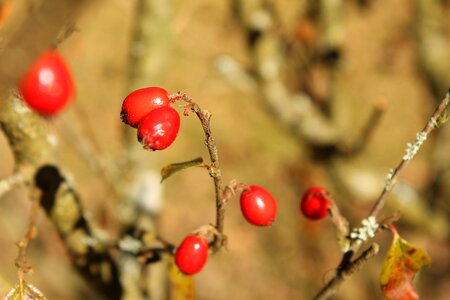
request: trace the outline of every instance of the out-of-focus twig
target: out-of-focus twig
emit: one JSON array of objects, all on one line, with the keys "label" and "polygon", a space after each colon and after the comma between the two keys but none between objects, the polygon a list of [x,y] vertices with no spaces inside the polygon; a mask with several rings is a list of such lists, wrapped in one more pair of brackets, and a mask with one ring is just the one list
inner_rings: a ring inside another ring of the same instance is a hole
[{"label": "out-of-focus twig", "polygon": [[15,170],[16,174],[12,177],[22,177],[21,181],[25,182],[30,181],[32,175],[38,166],[48,163],[53,161],[53,147],[51,143],[51,138],[47,129],[47,125],[41,117],[31,111],[27,106],[19,97],[17,93],[11,93],[0,112],[0,126],[7,138],[13,153],[15,161]]},{"label": "out-of-focus twig", "polygon": [[[295,138],[311,148],[311,152],[327,155],[327,158],[338,155],[345,156],[356,154],[364,147],[379,121],[383,109],[378,105],[374,105],[374,111],[356,142],[350,143],[346,139],[346,133],[339,129],[331,117],[324,113],[321,106],[323,101],[330,103],[336,95],[335,84],[342,52],[342,45],[344,34],[344,29],[342,21],[342,1],[311,1],[312,10],[317,10],[319,27],[323,34],[317,34],[319,41],[315,43],[318,48],[313,51],[318,58],[309,58],[302,64],[314,64],[317,60],[326,65],[327,73],[328,88],[324,96],[327,99],[316,99],[318,93],[311,91],[312,87],[297,92],[290,88],[286,78],[286,68],[291,62],[292,58],[286,50],[285,45],[290,43],[277,30],[276,18],[265,1],[261,0],[254,1],[236,0],[230,0],[240,22],[247,35],[252,63],[252,74],[257,87],[257,91],[262,94],[262,99],[275,118],[289,130]],[[312,66],[304,66],[302,70],[308,71]],[[311,78],[303,79],[309,82]],[[234,70],[239,70],[234,66]]]},{"label": "out-of-focus twig", "polygon": [[[165,72],[172,44],[171,24],[173,6],[172,1],[160,0],[138,0],[135,5],[135,13],[129,52],[128,81],[128,88],[130,91],[141,88],[151,86],[156,86],[161,80],[161,73]],[[149,152],[143,151],[141,145],[136,142],[136,131],[131,129],[127,126],[123,126],[123,151],[119,160],[122,172],[119,172],[120,179],[118,204],[119,220],[125,228],[134,223],[142,211],[137,207],[136,202],[130,195],[130,191],[139,179],[152,168],[152,157]],[[119,107],[117,113],[119,116],[120,110]]]},{"label": "out-of-focus twig", "polygon": [[36,237],[37,233],[37,229],[36,225],[37,217],[39,206],[39,198],[32,196],[32,200],[33,202],[30,214],[29,223],[27,230],[24,236],[18,243],[19,253],[15,263],[17,268],[18,268],[19,284],[23,284],[24,280],[24,275],[29,272],[31,268],[28,264],[28,256],[27,254],[29,246],[32,240]]},{"label": "out-of-focus twig", "polygon": [[[89,129],[89,125],[83,125],[84,130],[80,130],[71,124],[64,118],[59,119],[54,121],[61,133],[66,139],[66,141],[76,152],[80,157],[93,171],[97,173],[102,180],[109,191],[110,195],[117,198],[117,186],[115,180],[118,176],[113,164],[106,164],[107,159],[105,154],[101,150],[91,129]],[[87,123],[82,121],[82,118],[78,118],[78,124]]]},{"label": "out-of-focus twig", "polygon": [[238,15],[239,20],[248,37],[254,72],[263,100],[270,112],[298,138],[316,145],[323,145],[336,144],[340,139],[340,133],[329,121],[313,103],[312,99],[306,93],[292,93],[283,79],[283,68],[286,64],[286,58],[283,52],[283,43],[281,37],[276,34],[274,20],[270,12],[265,6],[263,1],[255,1],[233,0],[232,3]]},{"label": "out-of-focus twig", "polygon": [[385,111],[387,104],[387,100],[382,97],[376,100],[373,106],[373,109],[371,114],[365,125],[359,134],[359,137],[355,140],[351,146],[343,145],[341,148],[341,154],[348,156],[353,156],[361,152],[370,140],[378,125]]},{"label": "out-of-focus twig", "polygon": [[446,90],[450,81],[450,62],[448,58],[450,51],[450,45],[447,34],[445,32],[445,22],[448,18],[445,13],[441,1],[429,0],[415,0],[416,10],[414,23],[416,32],[419,54],[419,61],[426,76],[430,84],[431,89],[435,95],[439,95]]},{"label": "out-of-focus twig", "polygon": [[26,181],[26,177],[23,172],[17,172],[4,179],[0,180],[0,198],[9,191],[15,187],[17,187],[25,183]]},{"label": "out-of-focus twig", "polygon": [[78,195],[75,191],[61,174],[58,168],[52,165],[45,165],[37,170],[35,177],[35,186],[41,190],[40,202],[65,244],[73,260],[74,265],[87,281],[90,284],[109,299],[121,299],[122,293],[122,287],[118,268],[105,240],[100,239],[96,233],[91,223],[86,217]]},{"label": "out-of-focus twig", "polygon": [[[163,199],[163,188],[157,179],[155,179],[154,162],[155,156],[149,152],[143,150],[141,144],[136,142],[136,131],[123,125],[123,150],[119,159],[120,163],[116,188],[118,192],[117,205],[117,215],[124,232],[134,231],[147,232],[150,236],[158,230],[157,218]],[[166,72],[172,46],[173,1],[169,0],[137,0],[135,4],[129,52],[128,77],[128,91],[150,86],[158,86],[161,82],[161,74]],[[139,295],[143,299],[149,297],[153,299],[168,299],[169,283],[167,275],[168,261],[162,260],[157,264],[146,264],[133,257],[125,257],[119,262],[122,270],[124,294],[125,299]],[[120,108],[118,106],[117,115],[119,117]]]}]

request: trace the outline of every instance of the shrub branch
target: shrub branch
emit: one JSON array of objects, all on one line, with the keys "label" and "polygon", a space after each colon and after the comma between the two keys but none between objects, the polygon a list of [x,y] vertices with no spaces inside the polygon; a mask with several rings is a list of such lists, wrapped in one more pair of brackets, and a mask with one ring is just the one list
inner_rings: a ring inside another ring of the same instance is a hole
[{"label": "shrub branch", "polygon": [[[378,216],[385,204],[387,197],[395,185],[398,177],[400,173],[418,151],[430,132],[438,128],[447,121],[447,110],[450,100],[450,89],[444,98],[434,112],[423,129],[418,133],[415,141],[407,145],[406,152],[398,166],[390,172],[382,192],[376,201],[367,219],[366,220],[374,219]],[[362,241],[361,239],[350,239],[351,243],[349,249],[343,255],[342,260],[337,269],[335,276],[319,291],[313,300],[323,300],[327,299],[336,293],[340,285],[349,277],[360,270],[365,263],[378,252],[378,246],[373,245],[362,253],[358,258],[352,261],[353,255],[363,246],[367,239]],[[375,233],[382,229],[387,222],[392,222],[398,220],[399,214],[395,214],[383,220],[381,226],[377,226]]]}]

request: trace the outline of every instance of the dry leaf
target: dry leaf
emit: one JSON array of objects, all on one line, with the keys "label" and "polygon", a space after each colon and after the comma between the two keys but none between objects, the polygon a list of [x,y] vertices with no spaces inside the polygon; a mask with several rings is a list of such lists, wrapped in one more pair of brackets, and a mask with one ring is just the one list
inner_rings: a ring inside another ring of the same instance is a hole
[{"label": "dry leaf", "polygon": [[394,239],[385,259],[381,275],[380,282],[383,293],[388,300],[418,300],[419,297],[412,283],[415,274],[424,266],[430,264],[430,258],[424,250],[418,248],[402,239],[393,227]]}]

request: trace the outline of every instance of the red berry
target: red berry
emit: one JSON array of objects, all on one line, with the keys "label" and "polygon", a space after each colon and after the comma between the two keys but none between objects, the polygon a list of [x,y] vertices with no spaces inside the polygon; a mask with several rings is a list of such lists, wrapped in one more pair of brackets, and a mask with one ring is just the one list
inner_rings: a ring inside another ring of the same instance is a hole
[{"label": "red berry", "polygon": [[277,206],[276,200],[274,198],[269,192],[260,186],[252,185],[242,192],[240,198],[240,204],[242,212],[244,216],[248,222],[254,225],[261,226],[268,226],[272,224],[276,218]]},{"label": "red berry", "polygon": [[41,114],[48,115],[54,115],[60,111],[70,102],[74,95],[74,84],[70,72],[62,57],[56,51],[48,50],[41,55],[31,66],[21,79],[19,86],[20,91],[24,99],[31,108]]},{"label": "red berry", "polygon": [[328,192],[324,188],[318,187],[312,187],[307,190],[304,194],[301,201],[300,208],[304,216],[310,219],[314,220],[318,220],[324,218],[328,213],[329,201],[327,200],[327,196]]},{"label": "red berry", "polygon": [[157,108],[169,105],[170,101],[169,97],[169,93],[165,90],[159,87],[148,87],[140,89],[134,91],[127,96],[123,102],[121,112],[121,117],[123,122],[133,127],[137,127],[142,119],[149,113],[153,110]]},{"label": "red berry", "polygon": [[138,129],[138,140],[143,143],[145,148],[155,150],[161,150],[166,148],[173,143],[178,133],[180,126],[180,116],[176,110],[169,106],[162,106],[164,107],[157,108],[148,113],[142,120]]},{"label": "red berry", "polygon": [[195,234],[191,234],[185,238],[177,249],[175,255],[175,263],[183,273],[190,275],[200,272],[206,263],[208,256],[208,244],[207,240],[203,237]]}]

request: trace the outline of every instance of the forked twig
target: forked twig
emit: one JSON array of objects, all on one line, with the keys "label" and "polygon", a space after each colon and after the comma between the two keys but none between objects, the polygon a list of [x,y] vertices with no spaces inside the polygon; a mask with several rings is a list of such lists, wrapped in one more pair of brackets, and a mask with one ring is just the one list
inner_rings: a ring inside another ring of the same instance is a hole
[{"label": "forked twig", "polygon": [[348,278],[355,273],[361,270],[364,264],[371,258],[378,254],[379,250],[379,246],[377,244],[373,244],[373,245],[363,252],[359,257],[349,264],[346,268],[341,270],[337,272],[336,276],[331,279],[325,286],[312,300],[326,300],[337,292],[338,287]]},{"label": "forked twig", "polygon": [[[412,144],[408,142],[406,152],[398,166],[389,172],[384,188],[374,205],[367,219],[367,224],[370,219],[375,222],[376,228],[373,233],[382,228],[376,222],[376,218],[379,214],[384,206],[387,197],[393,188],[400,173],[418,151],[430,132],[439,127],[447,121],[447,110],[450,100],[450,89],[445,97],[436,109],[421,132],[417,134],[416,139]],[[327,299],[336,293],[340,285],[350,276],[360,270],[365,263],[378,252],[378,246],[373,245],[362,253],[358,258],[352,261],[353,256],[363,245],[368,240],[355,239],[351,239],[351,243],[349,249],[343,255],[342,261],[339,266],[335,275],[318,293],[313,300],[323,300]],[[399,219],[399,214],[395,214],[382,221],[382,225]]]}]

